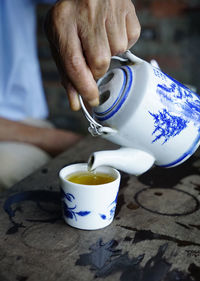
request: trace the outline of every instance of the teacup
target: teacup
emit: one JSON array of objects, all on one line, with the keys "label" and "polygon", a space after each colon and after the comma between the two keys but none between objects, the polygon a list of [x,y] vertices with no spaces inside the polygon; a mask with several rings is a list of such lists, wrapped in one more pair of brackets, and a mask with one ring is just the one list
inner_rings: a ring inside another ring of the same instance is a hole
[{"label": "teacup", "polygon": [[66,223],[73,227],[86,230],[94,230],[103,228],[109,225],[113,220],[117,201],[117,197],[121,178],[120,173],[115,169],[110,167],[102,166],[96,169],[94,173],[101,173],[108,175],[112,181],[105,183],[97,184],[93,184],[77,183],[70,181],[70,177],[75,173],[85,172],[86,174],[88,171],[88,167],[86,163],[79,163],[77,164],[73,164],[65,167],[59,172],[59,176],[61,191],[61,195],[63,216]]}]

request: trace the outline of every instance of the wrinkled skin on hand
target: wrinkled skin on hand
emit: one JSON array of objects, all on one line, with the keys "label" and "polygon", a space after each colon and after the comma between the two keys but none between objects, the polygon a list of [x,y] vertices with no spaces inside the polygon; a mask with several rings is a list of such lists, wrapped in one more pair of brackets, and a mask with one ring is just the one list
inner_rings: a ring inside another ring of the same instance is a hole
[{"label": "wrinkled skin on hand", "polygon": [[97,106],[99,101],[96,80],[103,76],[109,68],[111,56],[119,54],[124,52],[128,49],[138,40],[140,33],[140,25],[131,0],[63,0],[57,2],[49,12],[46,19],[45,28],[52,52],[53,56],[55,60],[61,77],[61,81],[67,92],[70,104],[71,110],[80,110],[80,105],[78,96],[78,92],[90,106]]}]

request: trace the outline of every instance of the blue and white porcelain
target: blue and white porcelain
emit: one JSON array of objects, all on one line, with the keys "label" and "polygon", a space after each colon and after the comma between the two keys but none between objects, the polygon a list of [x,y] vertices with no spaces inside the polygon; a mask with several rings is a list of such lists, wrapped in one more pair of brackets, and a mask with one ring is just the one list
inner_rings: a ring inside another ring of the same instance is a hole
[{"label": "blue and white porcelain", "polygon": [[63,215],[65,222],[71,226],[81,229],[89,230],[93,230],[103,228],[107,226],[112,222],[114,217],[117,200],[118,191],[121,177],[119,172],[115,169],[108,167],[104,166],[97,168],[97,172],[105,173],[111,175],[116,179],[113,181],[105,184],[95,185],[89,185],[77,184],[69,181],[65,178],[73,173],[82,171],[80,172],[88,171],[87,163],[79,163],[64,167],[60,172],[59,175],[61,191],[61,196]]},{"label": "blue and white porcelain", "polygon": [[93,153],[89,159],[89,166],[92,170],[101,165],[108,165],[135,175],[139,175],[145,172],[155,164],[162,167],[172,167],[180,164],[191,156],[199,146],[200,140],[200,97],[188,88],[160,70],[160,69],[141,59],[135,56],[128,50],[122,57],[113,57],[120,61],[120,65],[111,68],[98,82],[100,97],[100,105],[94,109],[93,118],[86,116],[90,122],[90,126],[89,131],[94,135],[101,135],[110,141],[122,145],[121,149],[113,151],[103,151]]}]

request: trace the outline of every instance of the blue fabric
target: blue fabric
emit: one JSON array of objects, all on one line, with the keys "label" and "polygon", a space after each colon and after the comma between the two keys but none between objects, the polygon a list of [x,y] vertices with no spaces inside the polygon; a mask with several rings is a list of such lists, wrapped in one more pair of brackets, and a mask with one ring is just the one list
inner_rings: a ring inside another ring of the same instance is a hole
[{"label": "blue fabric", "polygon": [[46,3],[54,3],[55,0],[38,1],[30,0],[0,0],[0,116],[9,119],[18,121],[29,117],[36,118],[46,118],[48,114],[48,110],[43,89],[39,64],[37,56],[36,33],[36,17],[35,10],[37,3],[41,2]]}]

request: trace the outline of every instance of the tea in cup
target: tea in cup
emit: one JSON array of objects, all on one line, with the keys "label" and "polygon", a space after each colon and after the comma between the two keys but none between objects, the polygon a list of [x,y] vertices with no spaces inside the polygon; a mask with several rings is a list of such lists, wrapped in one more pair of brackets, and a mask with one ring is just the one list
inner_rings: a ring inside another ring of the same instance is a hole
[{"label": "tea in cup", "polygon": [[71,226],[81,229],[90,230],[94,230],[103,228],[107,226],[112,222],[114,217],[121,176],[119,172],[115,169],[110,167],[104,166],[99,167],[93,172],[89,172],[87,163],[79,163],[77,164],[73,164],[65,167],[60,171],[59,176],[61,191],[62,209],[65,222]]},{"label": "tea in cup", "polygon": [[80,172],[81,171],[73,173],[66,177],[67,180],[74,183],[88,185],[96,185],[108,183],[114,181],[115,179],[114,177],[108,174],[94,171]]}]

